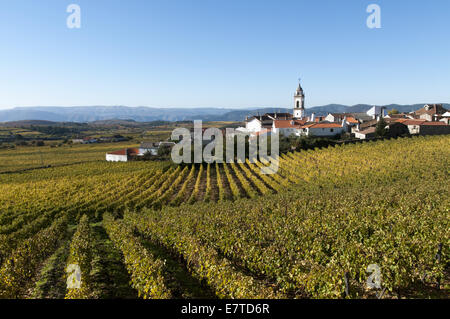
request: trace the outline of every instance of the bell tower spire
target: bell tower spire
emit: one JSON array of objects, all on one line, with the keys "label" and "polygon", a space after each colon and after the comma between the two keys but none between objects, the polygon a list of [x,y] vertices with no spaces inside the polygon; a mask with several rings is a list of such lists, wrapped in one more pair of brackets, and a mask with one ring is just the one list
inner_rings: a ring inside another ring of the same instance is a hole
[{"label": "bell tower spire", "polygon": [[294,96],[294,108],[293,117],[297,119],[301,119],[301,118],[305,117],[305,109],[304,107],[305,95],[300,83],[301,79],[299,77],[299,81],[297,89]]}]

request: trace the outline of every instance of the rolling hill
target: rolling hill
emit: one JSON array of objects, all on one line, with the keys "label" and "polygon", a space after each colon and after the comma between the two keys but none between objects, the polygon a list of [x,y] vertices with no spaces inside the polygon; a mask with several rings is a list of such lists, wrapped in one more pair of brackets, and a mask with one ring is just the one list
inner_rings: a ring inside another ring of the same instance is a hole
[{"label": "rolling hill", "polygon": [[[292,108],[261,108],[257,109],[253,108],[244,109],[218,108],[164,108],[142,107],[112,106],[85,106],[83,107],[17,107],[12,109],[0,110],[0,122],[23,121],[35,120],[59,122],[91,122],[109,120],[131,120],[139,122],[162,121],[175,121],[192,120],[215,121],[243,121],[246,116],[271,112],[291,112]],[[330,105],[312,107],[306,109],[307,114],[315,113],[318,115],[326,115],[327,113],[350,112],[365,112],[373,106],[366,104],[361,104],[350,106],[335,104],[328,104]],[[391,104],[386,106],[388,110],[395,108],[401,112],[409,112],[414,111],[422,107],[425,103],[420,104],[406,105]],[[450,109],[450,104],[444,104],[445,108]]]}]

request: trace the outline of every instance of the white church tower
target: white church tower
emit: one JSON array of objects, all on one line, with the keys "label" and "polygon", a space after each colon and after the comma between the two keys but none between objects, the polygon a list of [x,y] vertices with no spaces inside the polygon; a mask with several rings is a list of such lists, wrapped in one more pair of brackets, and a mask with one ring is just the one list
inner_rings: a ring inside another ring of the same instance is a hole
[{"label": "white church tower", "polygon": [[298,87],[294,96],[294,107],[293,118],[296,119],[300,119],[304,117],[305,117],[305,110],[304,106],[305,96],[299,80],[299,82]]}]

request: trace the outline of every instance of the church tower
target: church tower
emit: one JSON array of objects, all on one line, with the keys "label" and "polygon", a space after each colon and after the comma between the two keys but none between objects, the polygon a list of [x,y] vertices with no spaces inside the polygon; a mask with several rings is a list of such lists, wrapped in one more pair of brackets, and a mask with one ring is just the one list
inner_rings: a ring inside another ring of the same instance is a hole
[{"label": "church tower", "polygon": [[294,96],[294,107],[293,118],[298,119],[305,117],[305,110],[304,106],[305,96],[299,80],[299,82],[298,87]]}]

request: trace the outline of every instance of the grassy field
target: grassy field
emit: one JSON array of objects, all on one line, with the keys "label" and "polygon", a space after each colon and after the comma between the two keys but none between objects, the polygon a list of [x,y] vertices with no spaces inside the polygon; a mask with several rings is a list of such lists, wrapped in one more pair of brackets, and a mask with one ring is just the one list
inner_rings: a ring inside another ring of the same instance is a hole
[{"label": "grassy field", "polygon": [[[449,278],[449,182],[450,136],[397,139],[333,147],[286,154],[280,158],[280,169],[273,175],[260,174],[261,163],[252,164],[176,166],[168,162],[144,162],[110,163],[103,160],[106,151],[125,146],[120,144],[76,145],[57,148],[27,147],[0,151],[1,170],[14,172],[0,175],[0,296],[11,298],[283,298],[448,298]],[[373,290],[366,288],[369,264],[376,264],[381,270],[381,288]],[[82,276],[81,289],[67,289],[68,265],[78,265]],[[45,160],[54,167],[24,171],[19,170],[39,165],[42,152]]]},{"label": "grassy field", "polygon": [[4,149],[0,150],[0,173],[5,172],[12,172],[32,168],[40,167],[49,165],[54,166],[79,163],[85,163],[99,161],[103,161],[107,152],[127,147],[137,147],[136,142],[123,142],[119,143],[92,144],[90,145],[80,144],[75,144],[71,145],[65,144],[59,147],[43,146],[19,146],[13,149]]}]

